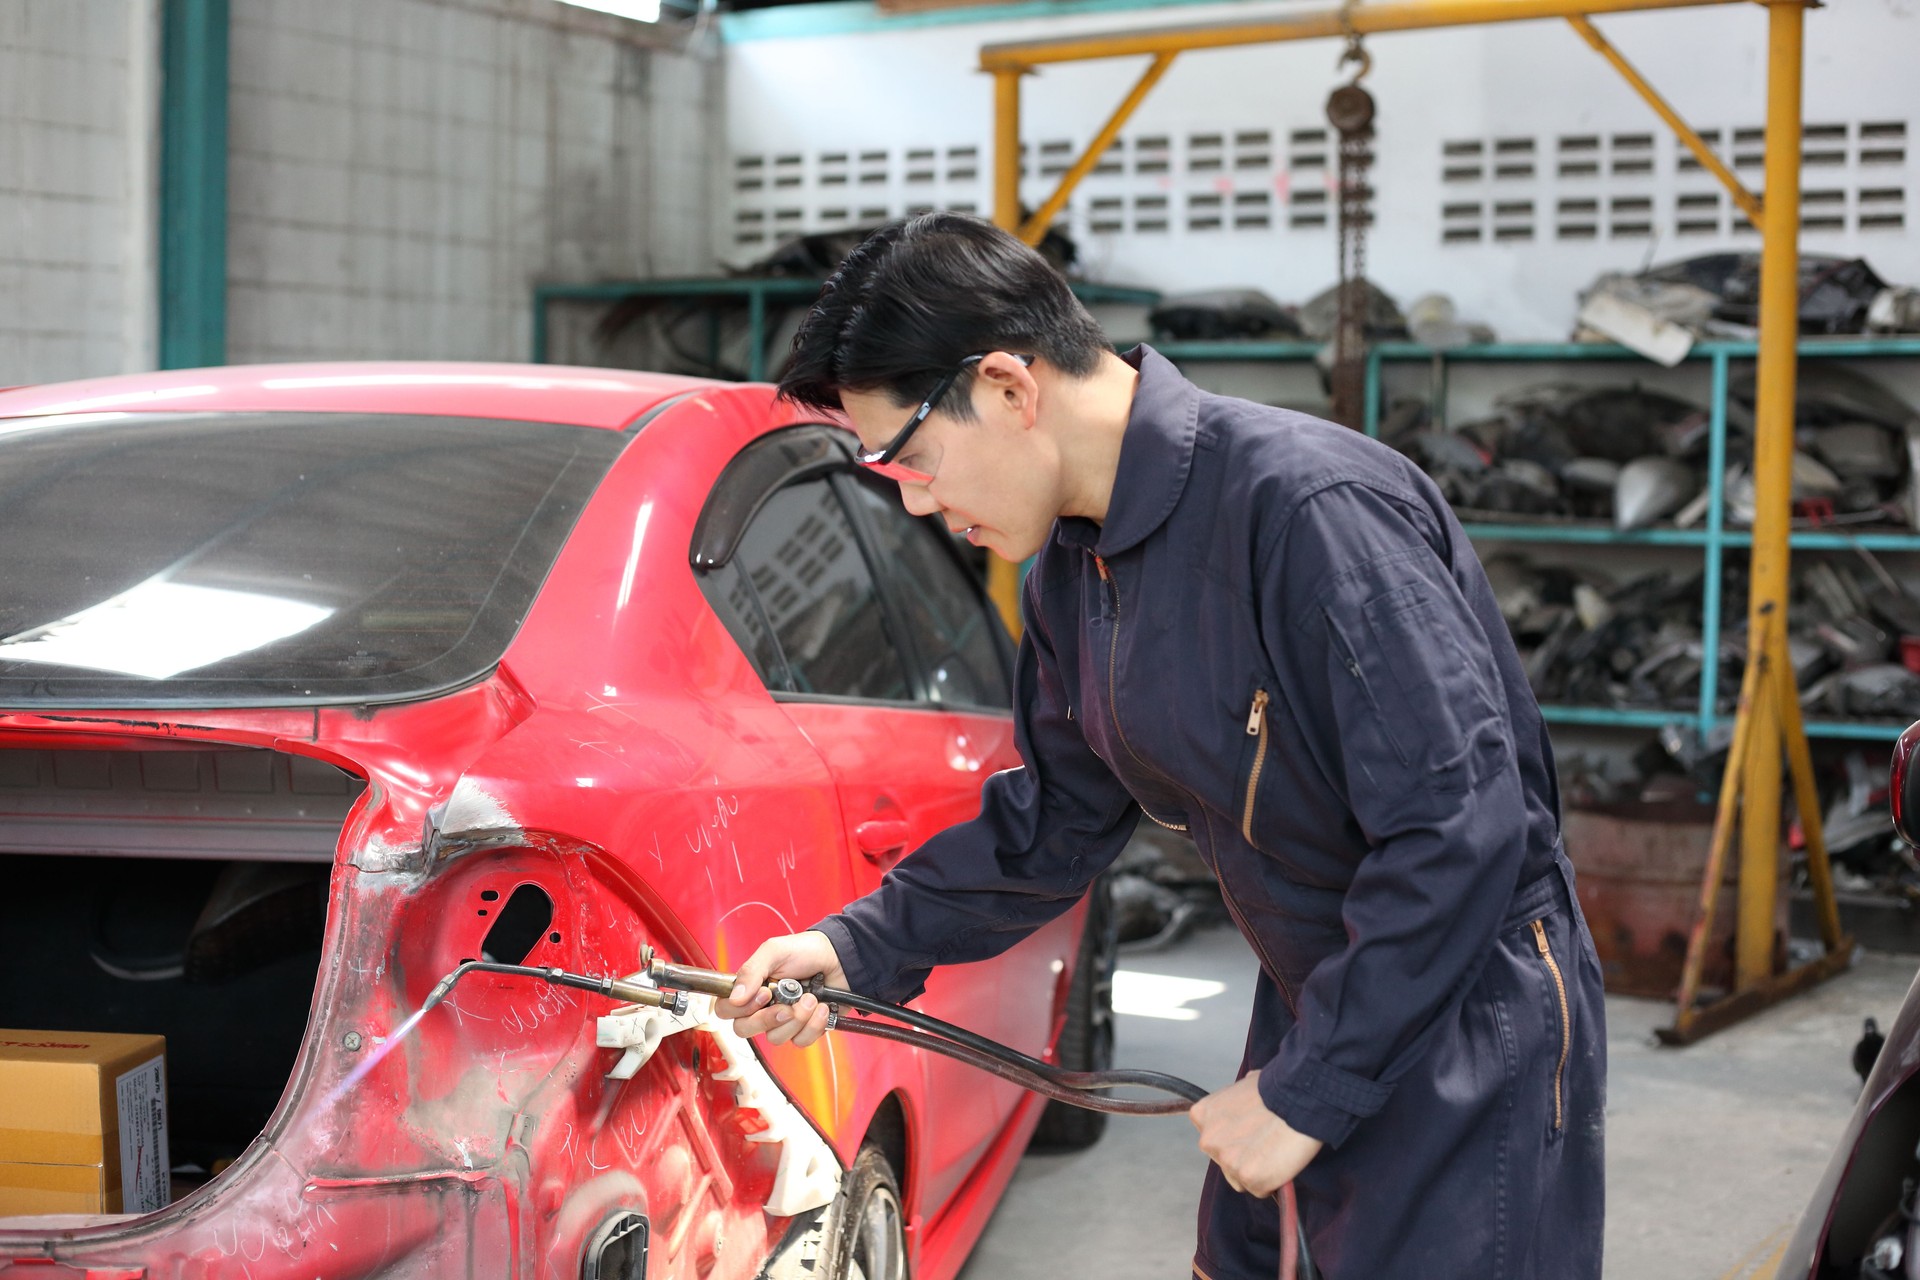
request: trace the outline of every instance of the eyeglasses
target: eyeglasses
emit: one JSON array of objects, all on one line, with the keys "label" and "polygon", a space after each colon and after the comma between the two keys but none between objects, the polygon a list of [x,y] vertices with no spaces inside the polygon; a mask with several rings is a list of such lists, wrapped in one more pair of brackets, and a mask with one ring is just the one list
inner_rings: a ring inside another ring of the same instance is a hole
[{"label": "eyeglasses", "polygon": [[[931,474],[894,461],[914,434],[965,370],[979,363],[989,353],[980,353],[964,357],[956,367],[939,381],[903,427],[888,444],[877,450],[860,453],[856,458],[862,465],[879,474],[901,482],[923,485],[930,483],[933,478]],[[1032,354],[1016,356],[1025,366],[1031,366],[1035,358]]]}]

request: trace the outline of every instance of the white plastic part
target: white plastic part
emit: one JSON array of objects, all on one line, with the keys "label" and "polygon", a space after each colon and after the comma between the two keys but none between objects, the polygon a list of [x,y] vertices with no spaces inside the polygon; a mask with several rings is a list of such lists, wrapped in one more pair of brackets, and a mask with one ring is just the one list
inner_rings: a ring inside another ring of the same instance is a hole
[{"label": "white plastic part", "polygon": [[[635,1005],[597,1019],[596,1044],[625,1051],[607,1076],[627,1080],[640,1070],[669,1035],[695,1029],[707,1032],[719,1045],[725,1065],[713,1071],[713,1079],[733,1084],[736,1106],[759,1117],[765,1127],[747,1136],[750,1142],[780,1146],[775,1176],[765,1207],[770,1215],[784,1219],[830,1204],[838,1194],[842,1171],[835,1153],[770,1076],[746,1039],[735,1033],[731,1021],[713,1017],[714,998],[689,993],[687,1014],[679,1015],[657,1008]],[[646,981],[636,975],[628,981]]]}]

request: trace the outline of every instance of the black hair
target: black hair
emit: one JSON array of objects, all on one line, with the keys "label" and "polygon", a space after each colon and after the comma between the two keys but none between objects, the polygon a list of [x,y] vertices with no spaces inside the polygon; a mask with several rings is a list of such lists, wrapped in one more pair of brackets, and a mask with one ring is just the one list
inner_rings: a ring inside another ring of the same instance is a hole
[{"label": "black hair", "polygon": [[[960,214],[936,212],[881,227],[857,245],[828,280],[797,331],[779,393],[798,404],[820,409],[840,409],[842,390],[881,391],[903,408],[918,403],[968,355],[997,350],[1039,356],[1072,377],[1090,377],[1111,345],[1063,277],[1035,249],[983,220]],[[967,369],[941,403],[944,411],[957,419],[970,419],[972,369]]]}]

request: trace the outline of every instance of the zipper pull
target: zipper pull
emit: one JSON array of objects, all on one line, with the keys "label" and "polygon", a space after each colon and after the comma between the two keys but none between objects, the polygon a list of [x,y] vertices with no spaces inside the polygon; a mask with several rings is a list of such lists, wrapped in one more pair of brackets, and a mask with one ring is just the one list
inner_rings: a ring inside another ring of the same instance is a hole
[{"label": "zipper pull", "polygon": [[1246,735],[1251,737],[1258,736],[1262,731],[1269,699],[1268,692],[1260,688],[1254,696],[1246,729]]},{"label": "zipper pull", "polygon": [[1103,582],[1109,582],[1111,578],[1110,572],[1106,563],[1103,557],[1095,555],[1095,560],[1098,574]]},{"label": "zipper pull", "polygon": [[1544,956],[1552,956],[1545,930],[1540,920],[1531,921],[1531,927],[1534,934],[1538,951]]}]

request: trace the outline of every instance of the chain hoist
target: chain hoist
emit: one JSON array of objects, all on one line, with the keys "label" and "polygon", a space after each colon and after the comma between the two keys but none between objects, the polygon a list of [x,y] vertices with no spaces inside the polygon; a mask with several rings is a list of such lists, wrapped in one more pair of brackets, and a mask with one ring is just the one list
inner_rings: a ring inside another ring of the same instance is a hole
[{"label": "chain hoist", "polygon": [[1373,160],[1375,102],[1359,82],[1370,72],[1370,59],[1351,21],[1352,0],[1340,10],[1348,41],[1336,67],[1357,64],[1351,81],[1333,90],[1326,103],[1326,117],[1338,135],[1338,286],[1330,387],[1333,418],[1347,426],[1361,427],[1364,409],[1366,327],[1371,293],[1366,277],[1366,234],[1373,220],[1370,172]]}]

